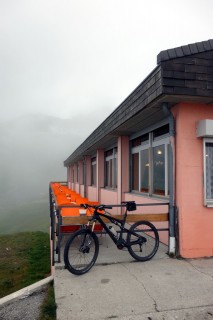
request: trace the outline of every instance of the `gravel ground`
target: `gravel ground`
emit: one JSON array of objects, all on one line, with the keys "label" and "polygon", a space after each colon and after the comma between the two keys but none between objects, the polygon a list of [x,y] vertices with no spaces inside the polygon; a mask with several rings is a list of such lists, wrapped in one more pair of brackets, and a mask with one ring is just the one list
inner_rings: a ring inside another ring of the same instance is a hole
[{"label": "gravel ground", "polygon": [[46,290],[45,289],[41,291],[40,291],[16,301],[10,303],[2,307],[0,307],[0,320],[38,320],[38,319],[40,312],[40,307],[44,299],[46,294]]}]

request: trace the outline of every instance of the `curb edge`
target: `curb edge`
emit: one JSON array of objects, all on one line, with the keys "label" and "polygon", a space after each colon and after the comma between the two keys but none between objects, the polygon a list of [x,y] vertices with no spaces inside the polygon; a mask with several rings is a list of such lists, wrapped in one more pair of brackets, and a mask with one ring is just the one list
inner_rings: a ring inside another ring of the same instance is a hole
[{"label": "curb edge", "polygon": [[8,304],[17,300],[26,298],[35,292],[38,292],[50,282],[55,278],[52,275],[35,283],[31,285],[17,291],[4,297],[0,299],[0,307],[2,307],[4,305]]}]

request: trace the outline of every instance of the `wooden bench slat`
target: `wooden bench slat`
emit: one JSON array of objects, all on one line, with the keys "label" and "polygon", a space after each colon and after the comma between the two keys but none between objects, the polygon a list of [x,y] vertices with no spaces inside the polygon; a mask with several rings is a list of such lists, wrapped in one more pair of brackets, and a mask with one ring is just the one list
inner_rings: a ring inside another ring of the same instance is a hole
[{"label": "wooden bench slat", "polygon": [[[142,220],[152,221],[153,222],[168,221],[168,213],[162,213],[160,214],[131,214],[127,215],[127,219],[126,222],[134,222]],[[82,216],[84,215],[77,217],[62,217],[62,225],[66,225],[85,224],[88,222],[88,216]],[[112,215],[110,216],[118,219],[122,219],[123,216],[121,215]],[[104,223],[111,222],[105,218],[103,218]]]}]

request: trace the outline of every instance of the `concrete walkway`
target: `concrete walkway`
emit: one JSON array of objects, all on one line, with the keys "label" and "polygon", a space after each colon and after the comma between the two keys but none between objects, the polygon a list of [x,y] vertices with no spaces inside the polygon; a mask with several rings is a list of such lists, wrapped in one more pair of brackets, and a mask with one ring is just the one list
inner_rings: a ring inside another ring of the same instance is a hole
[{"label": "concrete walkway", "polygon": [[54,280],[57,309],[57,320],[119,319],[126,320],[163,320],[182,319],[193,320],[206,320],[213,319],[213,259],[179,260],[169,258],[166,253],[167,247],[162,245],[154,258],[147,262],[135,262],[127,252],[118,251],[109,238],[106,243],[105,236],[99,241],[101,242],[99,256],[97,263],[87,274],[80,276],[75,276],[63,268],[63,264],[56,264]]}]

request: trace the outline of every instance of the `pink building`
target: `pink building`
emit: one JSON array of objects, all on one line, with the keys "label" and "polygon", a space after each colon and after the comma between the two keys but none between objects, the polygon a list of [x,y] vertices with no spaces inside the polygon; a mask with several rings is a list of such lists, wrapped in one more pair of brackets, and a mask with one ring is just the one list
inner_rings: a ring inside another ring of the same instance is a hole
[{"label": "pink building", "polygon": [[[97,201],[107,204],[118,204],[122,201],[134,200],[138,203],[168,203],[168,209],[164,206],[139,207],[138,212],[152,213],[169,211],[169,235],[168,240],[169,252],[187,258],[213,256],[213,88],[213,40],[209,40],[163,51],[157,57],[157,66],[148,76],[114,111],[64,162],[68,173],[68,186],[92,201]],[[165,234],[161,234],[162,241],[166,241]]]}]

